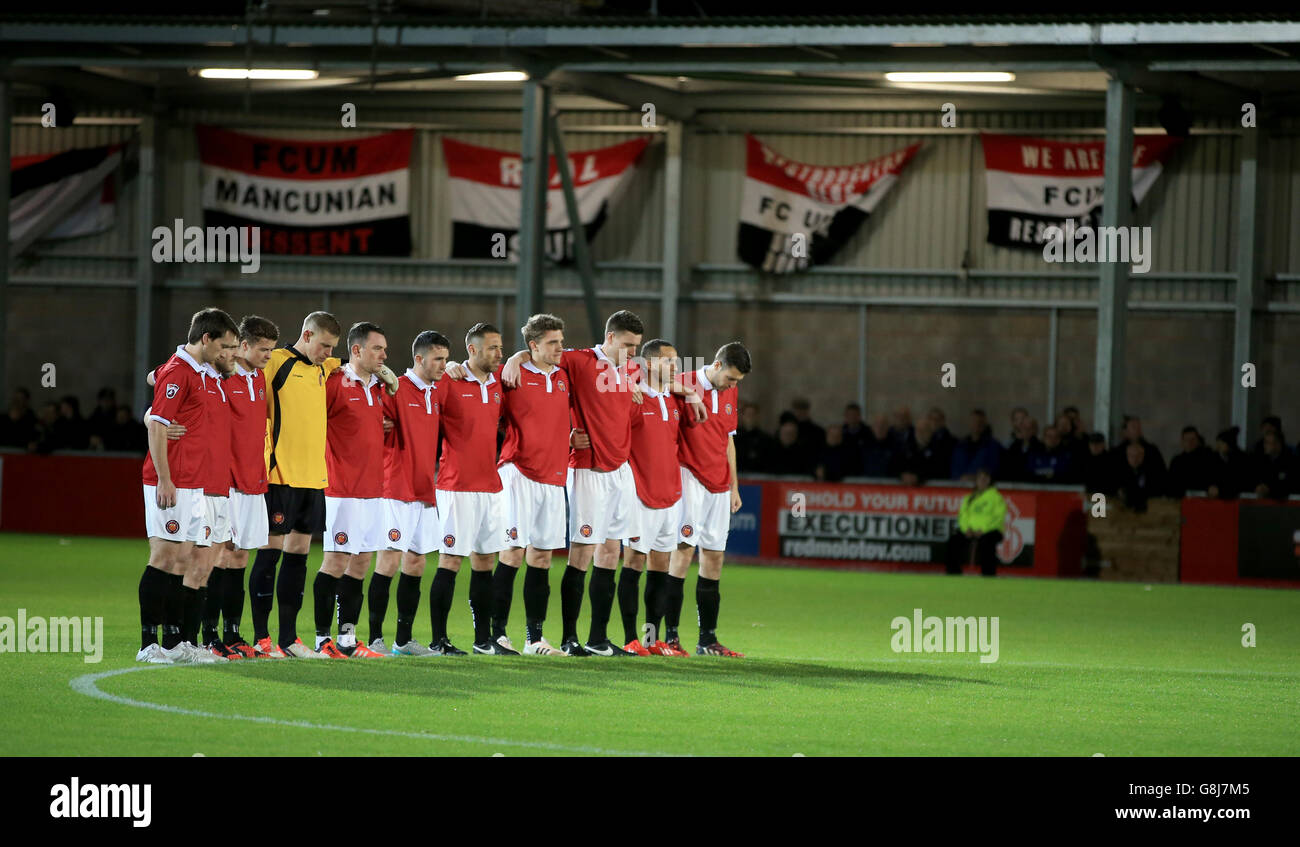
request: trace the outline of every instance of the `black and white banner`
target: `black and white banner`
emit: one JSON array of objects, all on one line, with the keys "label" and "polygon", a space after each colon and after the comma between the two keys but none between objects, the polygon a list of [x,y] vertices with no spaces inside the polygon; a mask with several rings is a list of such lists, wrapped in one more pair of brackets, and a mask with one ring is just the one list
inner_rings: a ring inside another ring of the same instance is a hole
[{"label": "black and white banner", "polygon": [[[122,162],[123,145],[109,145],[100,147],[75,149],[55,154],[41,154],[12,157],[10,161],[11,178],[9,220],[9,242],[24,242],[31,236],[45,239],[68,238],[94,234],[111,228],[115,221],[116,205],[113,172]],[[66,207],[65,200],[85,195],[67,214],[58,214],[58,209]]]},{"label": "black and white banner", "polygon": [[[1042,251],[1047,227],[1063,227],[1069,219],[1077,226],[1097,227],[1100,223],[1104,174],[1104,141],[1059,142],[1040,138],[983,133],[982,138],[986,170],[988,242],[997,245]],[[1132,204],[1140,203],[1160,175],[1165,161],[1182,139],[1170,136],[1138,135],[1133,141]]]},{"label": "black and white banner", "polygon": [[853,235],[897,181],[903,169],[921,148],[920,142],[866,162],[840,166],[821,166],[797,162],[780,155],[752,136],[747,136],[746,178],[743,191],[738,236],[738,255],[742,261],[768,273],[789,273],[827,262]]},{"label": "black and white banner", "polygon": [[405,256],[411,253],[409,206],[409,160],[414,131],[404,130],[366,137],[347,137],[334,140],[304,140],[262,137],[202,125],[196,129],[202,168],[202,204],[206,226],[260,226],[262,252],[271,254]]},{"label": "black and white banner", "polygon": [[[448,173],[453,227],[451,258],[498,258],[516,262],[521,209],[522,158],[517,154],[443,138],[443,150]],[[626,185],[635,165],[649,143],[649,138],[638,138],[614,146],[568,154],[579,215],[589,244],[605,221],[620,189]],[[574,261],[572,235],[556,158],[551,155],[548,168],[545,252],[549,259],[563,265]]]}]

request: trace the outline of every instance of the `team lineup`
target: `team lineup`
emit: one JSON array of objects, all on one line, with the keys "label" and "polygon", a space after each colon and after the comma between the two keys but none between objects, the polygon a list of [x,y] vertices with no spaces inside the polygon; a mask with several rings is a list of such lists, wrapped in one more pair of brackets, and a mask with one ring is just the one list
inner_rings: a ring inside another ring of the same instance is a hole
[{"label": "team lineup", "polygon": [[[148,377],[154,390],[142,484],[150,559],[139,582],[142,663],[209,663],[248,658],[369,658],[467,655],[449,641],[447,626],[462,560],[468,559],[474,654],[519,655],[508,633],[516,576],[523,567],[524,654],[548,656],[688,656],[679,636],[686,576],[699,547],[697,655],[742,657],[718,641],[719,586],[731,515],[741,507],[733,440],[738,418],[738,384],[751,369],[750,354],[740,342],[724,343],[707,367],[681,372],[678,351],[667,339],[646,339],[642,320],[625,309],[608,317],[603,343],[587,349],[565,349],[563,320],[551,314],[532,315],[521,329],[525,348],[507,358],[501,329],[479,322],[465,333],[466,361],[450,362],[450,339],[433,329],[420,332],[411,343],[411,366],[400,376],[387,366],[388,340],[380,326],[359,321],[346,332],[329,312],[310,313],[294,343],[278,348],[279,330],[271,320],[208,308],[193,315],[186,343]],[[297,634],[312,536],[322,533],[325,557],[312,583],[316,643],[309,648]],[[562,635],[557,648],[542,633],[549,606],[551,558],[566,547],[569,555],[560,584]],[[428,596],[429,640],[415,637],[425,568],[432,553],[438,554]],[[590,629],[585,643],[577,635],[585,584],[590,604]],[[624,630],[622,646],[607,633],[616,597]],[[246,584],[254,631],[251,643],[241,633]],[[393,592],[397,614],[391,648],[383,633]],[[357,632],[363,605],[368,606],[369,639]],[[279,613],[277,639],[270,634],[271,611]],[[348,360],[332,355],[342,339]]]}]

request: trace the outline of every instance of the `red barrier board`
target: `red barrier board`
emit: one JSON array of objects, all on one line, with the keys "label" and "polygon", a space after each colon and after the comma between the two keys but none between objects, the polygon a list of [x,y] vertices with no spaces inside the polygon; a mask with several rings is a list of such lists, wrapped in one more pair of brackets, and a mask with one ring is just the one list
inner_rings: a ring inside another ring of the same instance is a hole
[{"label": "red barrier board", "polygon": [[[1181,504],[1182,523],[1179,582],[1251,586],[1265,588],[1300,588],[1300,503],[1290,502],[1185,498]],[[1253,576],[1262,572],[1281,575]],[[1296,574],[1296,578],[1285,578],[1286,573]]]},{"label": "red barrier board", "polygon": [[142,481],[142,458],[129,457],[0,453],[0,530],[39,533],[143,538],[145,529]]}]

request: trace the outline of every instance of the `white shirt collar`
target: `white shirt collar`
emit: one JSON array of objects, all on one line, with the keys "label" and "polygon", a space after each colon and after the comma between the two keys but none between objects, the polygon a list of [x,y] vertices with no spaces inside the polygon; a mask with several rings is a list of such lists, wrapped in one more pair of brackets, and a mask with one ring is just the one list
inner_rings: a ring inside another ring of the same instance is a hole
[{"label": "white shirt collar", "polygon": [[667,392],[658,392],[649,386],[648,382],[643,380],[638,386],[644,395],[652,398],[656,398],[667,395]]},{"label": "white shirt collar", "polygon": [[[345,373],[351,380],[359,382],[363,381],[358,375],[353,367],[352,363],[348,362],[344,366]],[[368,381],[365,381],[365,387],[368,389],[378,382],[378,375],[371,374]]]},{"label": "white shirt collar", "polygon": [[543,371],[533,363],[531,359],[522,363],[521,367],[543,376],[549,377],[553,375],[555,371],[554,367],[548,372]]},{"label": "white shirt collar", "polygon": [[699,384],[706,390],[716,390],[706,376],[707,366],[700,368],[697,372]]},{"label": "white shirt collar", "polygon": [[475,375],[471,369],[468,360],[461,364],[465,371],[465,379],[476,382],[484,386],[490,385],[496,382],[495,374],[490,372],[486,381],[480,381]]},{"label": "white shirt collar", "polygon": [[248,377],[256,375],[258,369],[246,370],[236,361],[235,364],[236,373],[240,376]]},{"label": "white shirt collar", "polygon": [[176,355],[183,360],[187,362],[196,372],[203,373],[208,366],[202,365],[193,358],[185,349],[185,345],[179,345],[176,350]]},{"label": "white shirt collar", "polygon": [[433,387],[433,383],[425,383],[416,373],[413,369],[408,367],[404,374],[415,386],[423,391],[426,391]]}]

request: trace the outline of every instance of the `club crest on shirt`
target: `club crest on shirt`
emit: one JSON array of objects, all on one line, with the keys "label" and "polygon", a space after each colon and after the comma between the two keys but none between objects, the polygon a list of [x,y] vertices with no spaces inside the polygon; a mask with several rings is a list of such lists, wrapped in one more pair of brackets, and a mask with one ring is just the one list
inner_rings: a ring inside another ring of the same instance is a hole
[{"label": "club crest on shirt", "polygon": [[167,398],[171,399],[175,397],[179,391],[179,385],[174,383],[168,383],[166,386],[165,393]]},{"label": "club crest on shirt", "polygon": [[400,540],[401,536],[400,530],[396,528],[391,528],[388,532],[388,536],[389,540],[395,542]]},{"label": "club crest on shirt", "polygon": [[348,541],[348,537],[346,532],[339,532],[334,535],[334,540],[337,545],[346,545]]},{"label": "club crest on shirt", "polygon": [[591,537],[593,531],[590,525],[585,524],[580,527],[579,532],[582,537]]},{"label": "club crest on shirt", "polygon": [[494,391],[493,396],[494,402],[500,404],[501,398],[499,392]]},{"label": "club crest on shirt", "polygon": [[165,530],[170,534],[176,534],[179,530],[180,526],[177,520],[172,519],[167,521],[165,524]]},{"label": "club crest on shirt", "polygon": [[264,398],[264,389],[259,387],[258,392],[258,396],[259,400],[263,400]]},{"label": "club crest on shirt", "polygon": [[731,415],[733,411],[733,407],[731,403],[725,403],[725,414]]},{"label": "club crest on shirt", "polygon": [[688,538],[693,535],[693,529],[692,525],[683,525],[681,529],[681,535]]},{"label": "club crest on shirt", "polygon": [[518,537],[517,527],[511,527],[506,531],[507,540],[512,541],[516,541]]},{"label": "club crest on shirt", "polygon": [[455,536],[451,534],[448,534],[444,536],[443,542],[445,547],[451,548],[455,546]]},{"label": "club crest on shirt", "polygon": [[558,389],[561,391],[567,391],[566,385],[563,380],[557,380]]},{"label": "club crest on shirt", "polygon": [[211,535],[211,526],[204,526],[204,536],[205,540],[209,539]]},{"label": "club crest on shirt", "polygon": [[285,515],[281,512],[274,512],[271,517],[271,521],[276,524],[283,524],[285,520]]},{"label": "club crest on shirt", "polygon": [[673,419],[675,420],[679,420],[680,418],[680,413],[678,409],[674,409],[673,412]]}]

